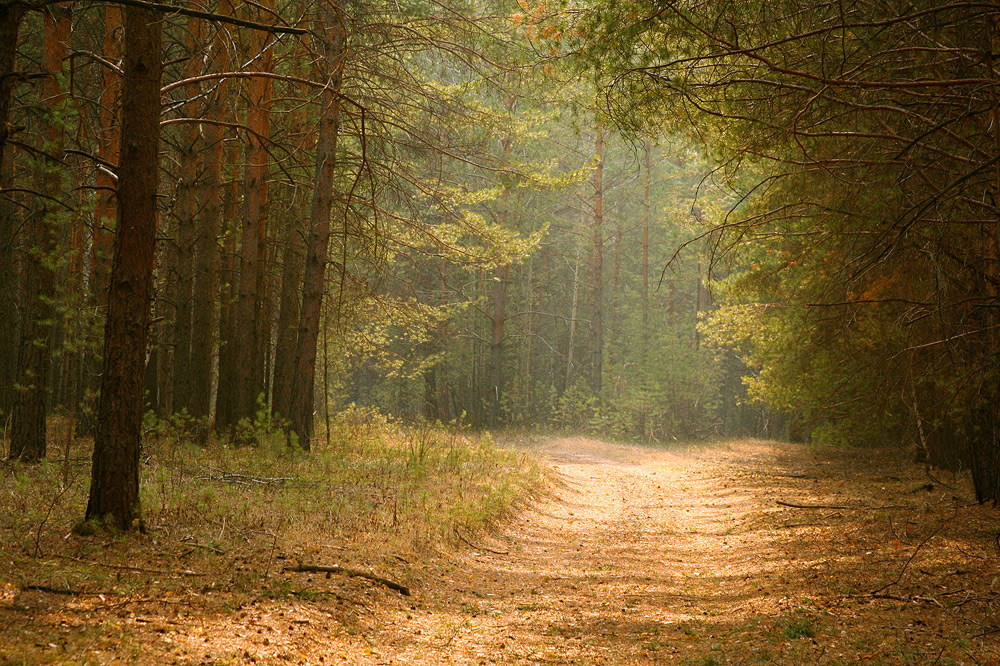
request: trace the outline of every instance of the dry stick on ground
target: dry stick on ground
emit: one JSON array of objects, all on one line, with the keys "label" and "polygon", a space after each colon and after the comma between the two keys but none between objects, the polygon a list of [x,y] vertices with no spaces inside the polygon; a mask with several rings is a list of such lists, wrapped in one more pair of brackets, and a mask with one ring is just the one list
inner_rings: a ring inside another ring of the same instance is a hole
[{"label": "dry stick on ground", "polygon": [[919,543],[902,568],[895,580],[869,593],[875,597],[889,588],[898,584],[901,580],[907,569],[921,549],[927,543],[942,530],[944,526],[954,518],[957,514],[957,507],[952,515],[941,522],[933,532]]},{"label": "dry stick on ground", "polygon": [[471,542],[460,533],[457,526],[455,526],[454,531],[457,537],[467,545],[473,549],[487,552],[498,555],[509,555],[509,551],[497,551]]},{"label": "dry stick on ground", "polygon": [[337,565],[329,566],[303,564],[301,563],[294,566],[284,568],[284,572],[327,573],[364,578],[381,584],[406,596],[411,596],[409,588],[398,583],[361,570],[342,567]]},{"label": "dry stick on ground", "polygon": [[56,556],[60,558],[69,560],[84,564],[106,568],[119,570],[123,570],[164,575],[195,576],[204,576],[207,574],[186,570],[162,570],[124,565],[109,564],[87,560],[71,556],[58,554]]},{"label": "dry stick on ground", "polygon": [[905,505],[888,505],[872,507],[866,506],[833,505],[817,504],[807,504],[788,502],[780,500],[776,500],[776,504],[787,507],[802,509],[852,510],[863,511],[874,511],[894,509],[901,509],[910,508]]}]

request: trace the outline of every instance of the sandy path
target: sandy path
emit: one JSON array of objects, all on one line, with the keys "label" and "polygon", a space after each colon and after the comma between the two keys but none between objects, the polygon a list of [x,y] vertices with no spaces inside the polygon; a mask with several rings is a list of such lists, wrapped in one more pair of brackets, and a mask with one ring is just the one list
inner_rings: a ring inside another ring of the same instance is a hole
[{"label": "sandy path", "polygon": [[[424,574],[414,603],[389,605],[363,632],[367,647],[360,661],[356,648],[334,647],[333,660],[383,664],[632,664],[665,663],[699,666],[730,664],[847,664],[1000,663],[994,635],[975,636],[991,610],[964,605],[948,611],[932,594],[957,583],[939,577],[958,571],[978,547],[987,552],[995,512],[967,506],[958,552],[939,532],[940,549],[927,543],[911,565],[920,578],[888,589],[899,600],[870,598],[869,592],[893,578],[941,514],[955,513],[958,499],[947,492],[910,499],[886,512],[794,509],[777,505],[778,499],[820,504],[877,506],[921,480],[912,465],[906,474],[851,454],[830,460],[793,445],[751,442],[661,450],[641,449],[575,438],[544,441],[536,452],[551,464],[557,480],[555,491],[494,537]],[[911,525],[890,550],[884,549],[886,524],[895,535],[895,525]],[[965,583],[982,585],[997,569],[993,565]]]},{"label": "sandy path", "polygon": [[[754,472],[762,457],[773,458],[776,453],[767,445],[751,443],[708,449],[685,448],[670,452],[631,448],[577,438],[546,441],[537,453],[550,462],[558,480],[556,491],[505,529],[500,537],[469,553],[444,575],[444,589],[431,589],[422,606],[394,616],[372,640],[381,663],[510,663],[549,661],[560,663],[647,663],[681,653],[675,642],[699,638],[690,622],[752,606],[776,608],[782,603],[764,594],[746,594],[746,580],[758,578],[786,559],[779,549],[746,534],[747,526],[769,500],[734,477]],[[708,644],[704,663],[712,664],[712,644]]]}]

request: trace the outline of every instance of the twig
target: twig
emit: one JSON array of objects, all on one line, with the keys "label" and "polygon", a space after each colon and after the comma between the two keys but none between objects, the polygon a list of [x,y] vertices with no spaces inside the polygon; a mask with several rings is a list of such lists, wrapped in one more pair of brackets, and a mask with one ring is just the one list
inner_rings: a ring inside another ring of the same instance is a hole
[{"label": "twig", "polygon": [[927,537],[919,543],[902,568],[895,580],[871,592],[872,596],[876,595],[893,586],[897,585],[901,580],[907,569],[923,546],[939,533],[947,523],[957,515],[957,508],[950,517],[941,522],[935,530]]},{"label": "twig", "polygon": [[793,508],[806,509],[851,509],[852,507],[844,505],[834,505],[812,504],[804,504],[788,502],[779,500],[775,501],[779,505]]},{"label": "twig", "polygon": [[51,587],[46,585],[26,585],[21,589],[28,590],[32,590],[62,595],[73,596],[77,596],[81,594],[79,591],[71,589]]},{"label": "twig", "polygon": [[788,502],[780,500],[776,500],[776,504],[787,507],[803,509],[817,509],[840,510],[873,511],[909,508],[905,505],[862,506],[835,505],[813,504],[807,504]]},{"label": "twig", "polygon": [[405,596],[411,596],[411,592],[407,587],[395,582],[361,570],[342,567],[338,565],[327,566],[321,565],[313,565],[300,563],[294,566],[284,568],[284,572],[329,573],[355,577],[359,577],[376,582]]},{"label": "twig", "polygon": [[471,542],[460,533],[457,526],[454,527],[454,532],[460,540],[470,547],[476,550],[480,550],[498,555],[509,555],[509,551],[497,551]]},{"label": "twig", "polygon": [[193,542],[189,542],[181,540],[177,543],[194,548],[199,548],[211,551],[220,554],[225,554],[225,551],[216,547],[204,544]]},{"label": "twig", "polygon": [[205,576],[207,574],[186,570],[160,570],[124,565],[109,564],[86,560],[67,555],[57,554],[56,556],[60,558],[69,560],[84,564],[106,568],[164,575],[195,576]]}]

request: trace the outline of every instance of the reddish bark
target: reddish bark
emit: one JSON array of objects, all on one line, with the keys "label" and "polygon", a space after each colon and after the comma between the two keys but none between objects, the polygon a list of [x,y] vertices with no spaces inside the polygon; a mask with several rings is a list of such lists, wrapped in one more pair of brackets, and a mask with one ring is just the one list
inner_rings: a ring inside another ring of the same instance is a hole
[{"label": "reddish bark", "polygon": [[124,66],[121,113],[122,156],[119,170],[117,231],[111,272],[101,389],[95,433],[90,495],[86,513],[87,520],[99,520],[119,530],[134,529],[140,525],[139,465],[142,409],[142,382],[150,322],[150,304],[154,270],[156,233],[160,99],[162,32],[160,13],[127,6],[124,10]]},{"label": "reddish bark", "polygon": [[[268,174],[270,162],[266,144],[270,135],[270,107],[273,82],[270,78],[254,77],[248,81],[249,103],[246,122],[249,129],[246,142],[246,165],[243,184],[243,203],[239,287],[235,331],[235,374],[227,379],[234,385],[234,411],[230,425],[234,427],[242,418],[252,418],[256,412],[258,398],[265,390],[264,368],[269,327],[263,316],[265,293],[265,276],[267,241]],[[273,50],[270,45],[273,38],[264,32],[254,32],[247,52],[255,57],[251,66],[256,71],[273,72]],[[265,0],[261,5],[262,9],[274,9],[274,0]]]}]

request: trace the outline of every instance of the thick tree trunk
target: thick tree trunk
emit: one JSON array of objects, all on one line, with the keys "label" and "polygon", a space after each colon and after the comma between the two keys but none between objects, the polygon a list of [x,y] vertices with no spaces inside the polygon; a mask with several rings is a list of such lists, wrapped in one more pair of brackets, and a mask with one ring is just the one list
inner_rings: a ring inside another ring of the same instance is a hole
[{"label": "thick tree trunk", "polygon": [[150,304],[154,269],[157,211],[158,156],[160,129],[160,99],[162,32],[161,15],[157,12],[127,6],[124,10],[124,66],[121,117],[122,153],[119,171],[117,232],[111,273],[102,378],[95,435],[90,493],[86,514],[87,520],[99,520],[119,530],[138,528],[140,515],[139,481],[142,405],[142,381],[150,321]]},{"label": "thick tree trunk", "polygon": [[339,134],[340,108],[339,94],[345,49],[345,21],[340,0],[321,0],[317,10],[317,18],[314,30],[320,44],[327,81],[327,86],[321,97],[323,106],[319,122],[316,150],[316,177],[311,210],[299,328],[296,344],[296,359],[292,386],[290,428],[304,449],[309,449],[313,428],[313,409],[317,347],[324,291],[337,150]]},{"label": "thick tree trunk", "polygon": [[46,415],[54,339],[54,307],[56,277],[53,268],[61,223],[59,201],[63,196],[63,169],[61,165],[64,133],[62,120],[53,111],[67,96],[60,82],[64,62],[70,48],[71,16],[69,6],[51,6],[44,13],[44,33],[43,66],[48,74],[42,89],[43,101],[50,110],[44,119],[42,132],[48,155],[38,172],[38,189],[43,195],[38,208],[30,214],[26,227],[29,250],[25,260],[26,284],[26,305],[23,319],[18,374],[18,388],[11,423],[10,458],[31,462],[44,458],[46,453]]}]

